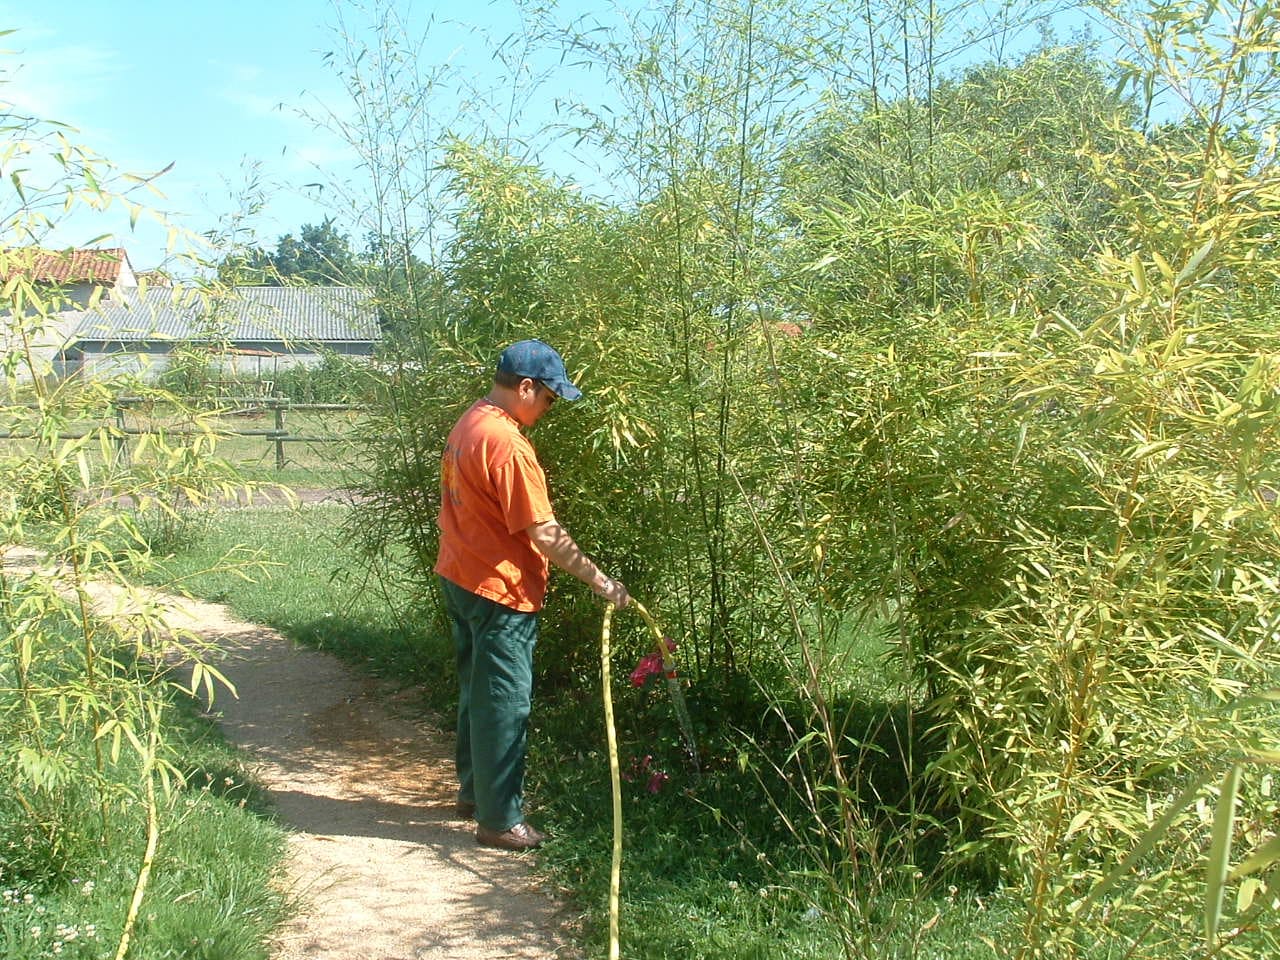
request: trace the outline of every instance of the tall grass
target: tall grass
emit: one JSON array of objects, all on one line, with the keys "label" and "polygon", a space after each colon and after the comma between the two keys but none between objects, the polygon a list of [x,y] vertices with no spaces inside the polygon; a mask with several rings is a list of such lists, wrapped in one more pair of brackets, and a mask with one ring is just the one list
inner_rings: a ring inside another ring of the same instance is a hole
[{"label": "tall grass", "polygon": [[[13,674],[14,662],[6,657],[0,669],[0,753],[6,757],[0,801],[0,952],[9,960],[110,957],[121,938],[147,840],[146,810],[135,793],[140,780],[139,759],[125,751],[97,770],[90,725],[77,715],[46,717],[35,735]],[[290,908],[280,871],[285,833],[272,822],[268,805],[239,758],[186,695],[156,687],[146,695],[166,733],[165,755],[173,766],[174,788],[157,804],[158,831],[162,838],[152,868],[147,904],[131,937],[130,957],[151,960],[177,956],[215,960],[266,960],[270,940]],[[77,677],[76,632],[69,628],[44,647],[23,677],[23,686],[73,685]],[[100,797],[110,796],[106,825],[102,824]],[[39,742],[38,754],[30,753],[33,734]]]}]

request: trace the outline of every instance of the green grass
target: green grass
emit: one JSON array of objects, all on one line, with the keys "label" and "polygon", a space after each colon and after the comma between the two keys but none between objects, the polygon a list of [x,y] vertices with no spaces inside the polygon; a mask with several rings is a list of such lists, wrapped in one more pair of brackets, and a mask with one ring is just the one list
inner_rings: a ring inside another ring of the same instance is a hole
[{"label": "green grass", "polygon": [[[240,436],[231,431],[220,438],[217,448],[218,456],[234,464],[245,479],[250,481],[283,484],[297,488],[341,488],[348,482],[353,449],[351,439],[361,422],[358,415],[350,412],[288,411],[283,425],[291,435],[307,439],[283,442],[283,469],[277,465],[276,441],[259,436]],[[268,410],[263,416],[223,418],[222,424],[227,431],[274,429],[274,415]]]},{"label": "green grass", "polygon": [[[623,768],[637,768],[626,786],[623,951],[636,958],[835,958],[843,955],[821,879],[764,798],[766,788],[787,804],[787,792],[762,762],[765,753],[786,753],[782,726],[749,684],[735,691],[691,688],[688,697],[704,758],[704,774],[697,782],[683,765],[679,737],[662,689],[635,690],[625,683],[626,664],[615,664]],[[360,558],[335,538],[346,508],[325,506],[221,512],[203,537],[164,563],[163,570],[201,597],[229,603],[238,615],[271,625],[303,643],[329,650],[374,673],[422,685],[432,707],[446,707],[453,696],[450,656],[429,596],[418,602],[419,615],[406,617],[412,597],[384,598],[363,579]],[[528,801],[532,821],[551,830],[555,839],[538,857],[540,870],[583,909],[582,938],[591,952],[600,952],[607,937],[607,897],[611,842],[610,801],[598,678],[588,675],[556,689],[537,689],[532,723]],[[883,950],[875,956],[991,957],[978,936],[1009,921],[978,889],[948,891],[948,884],[936,879],[917,885],[908,911],[903,895],[888,895],[864,928]],[[239,544],[257,544],[273,564],[254,574],[252,583],[230,573],[201,573]],[[889,790],[902,782],[900,763],[870,752],[863,772]],[[882,636],[843,636],[840,643],[876,663],[885,651]],[[886,718],[864,708],[859,724],[884,732]],[[657,794],[647,792],[648,774],[660,769],[671,777]],[[918,930],[937,913],[927,936]]]},{"label": "green grass", "polygon": [[[16,709],[11,661],[0,667],[1,752],[8,756],[35,743],[67,773],[53,785],[42,788],[8,767],[0,778],[0,954],[11,960],[111,957],[120,935],[145,845],[145,809],[138,800],[139,768],[127,749],[105,765],[105,779],[98,781],[87,729],[74,717],[47,711],[38,734],[20,721],[26,714]],[[151,686],[148,695],[164,700],[163,720],[169,753],[185,777],[160,804],[160,847],[129,955],[132,960],[161,960],[178,957],[200,960],[266,960],[268,943],[290,908],[278,882],[284,849],[284,833],[272,819],[261,794],[234,751],[198,712],[190,699],[170,688]],[[48,649],[59,640],[51,633],[34,681],[40,685],[61,683],[57,652]]]},{"label": "green grass", "polygon": [[[161,563],[149,579],[158,584],[173,583],[201,597],[227,603],[238,616],[274,627],[299,642],[330,652],[379,676],[421,686],[436,703],[450,696],[452,681],[452,650],[434,614],[434,597],[420,601],[403,592],[386,595],[366,572],[364,560],[339,536],[348,509],[337,505],[312,505],[299,508],[261,508],[219,511],[193,531],[192,538]],[[238,570],[226,569],[228,555],[242,564]]]}]

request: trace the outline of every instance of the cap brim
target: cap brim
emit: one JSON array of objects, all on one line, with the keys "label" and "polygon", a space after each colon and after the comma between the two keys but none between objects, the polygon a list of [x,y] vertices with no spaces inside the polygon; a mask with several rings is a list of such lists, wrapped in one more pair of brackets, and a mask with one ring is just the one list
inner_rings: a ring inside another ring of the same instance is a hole
[{"label": "cap brim", "polygon": [[567,401],[575,401],[581,398],[583,394],[581,390],[570,382],[566,380],[557,380],[547,384],[559,397]]}]

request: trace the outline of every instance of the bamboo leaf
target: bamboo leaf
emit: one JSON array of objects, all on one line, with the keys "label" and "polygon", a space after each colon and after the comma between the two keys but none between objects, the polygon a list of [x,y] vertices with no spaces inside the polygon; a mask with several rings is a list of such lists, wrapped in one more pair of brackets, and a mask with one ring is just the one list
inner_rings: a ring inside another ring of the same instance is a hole
[{"label": "bamboo leaf", "polygon": [[1131,255],[1130,262],[1130,267],[1135,289],[1139,295],[1145,297],[1149,292],[1149,285],[1144,265],[1138,252],[1136,251]]},{"label": "bamboo leaf", "polygon": [[1072,836],[1094,817],[1091,811],[1083,810],[1075,815],[1063,836],[1064,841]]},{"label": "bamboo leaf", "polygon": [[1274,837],[1257,849],[1233,869],[1227,880],[1232,881],[1245,877],[1280,861],[1280,835]]},{"label": "bamboo leaf", "polygon": [[1169,805],[1161,816],[1155,821],[1125,858],[1092,888],[1084,899],[1074,906],[1074,912],[1083,915],[1115,886],[1129,871],[1136,862],[1149,853],[1166,834],[1174,822],[1187,808],[1209,780],[1211,773],[1206,772],[1192,779]]},{"label": "bamboo leaf", "polygon": [[1258,893],[1264,890],[1266,886],[1262,880],[1256,877],[1248,877],[1241,884],[1237,894],[1236,907],[1238,913],[1248,910],[1252,905]]},{"label": "bamboo leaf", "polygon": [[1179,445],[1167,440],[1159,440],[1142,444],[1133,451],[1133,458],[1140,460],[1145,459],[1168,450],[1177,450]]},{"label": "bamboo leaf", "polygon": [[1180,286],[1195,275],[1215,244],[1215,240],[1211,238],[1201,246],[1184,266],[1175,279],[1175,286]]},{"label": "bamboo leaf", "polygon": [[1232,764],[1224,778],[1214,818],[1207,866],[1205,916],[1206,945],[1211,950],[1216,939],[1222,913],[1224,887],[1230,863],[1231,837],[1235,819],[1235,806],[1242,769],[1242,764]]}]

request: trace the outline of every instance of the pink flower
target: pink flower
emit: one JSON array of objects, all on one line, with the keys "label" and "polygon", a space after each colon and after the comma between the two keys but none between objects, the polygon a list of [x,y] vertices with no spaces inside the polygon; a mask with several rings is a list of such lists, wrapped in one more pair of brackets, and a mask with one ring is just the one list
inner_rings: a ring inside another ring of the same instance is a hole
[{"label": "pink flower", "polygon": [[651,776],[647,784],[646,788],[649,793],[656,795],[670,778],[666,772],[660,771],[656,771]]},{"label": "pink flower", "polygon": [[[638,664],[629,676],[634,687],[643,687],[650,677],[659,676],[664,673],[663,657],[655,651],[642,657]],[[675,641],[668,637],[663,637],[663,642],[669,652],[674,652],[676,648]],[[667,675],[673,679],[675,674],[674,670]]]},{"label": "pink flower", "polygon": [[629,782],[635,777],[648,772],[652,757],[651,755],[645,755],[643,759],[636,757],[632,758],[629,770],[620,774],[621,778]]},{"label": "pink flower", "polygon": [[629,676],[634,687],[643,687],[650,677],[661,675],[663,671],[663,665],[661,657],[656,653],[651,653],[644,656]]}]

